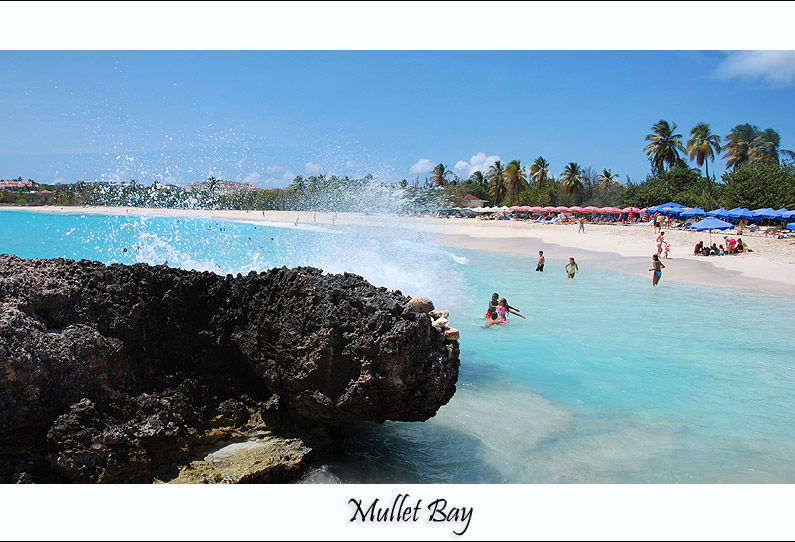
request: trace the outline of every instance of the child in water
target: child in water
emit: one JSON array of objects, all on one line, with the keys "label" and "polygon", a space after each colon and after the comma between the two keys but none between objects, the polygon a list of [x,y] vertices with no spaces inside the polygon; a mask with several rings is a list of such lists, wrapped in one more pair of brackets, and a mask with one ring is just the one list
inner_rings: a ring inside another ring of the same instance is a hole
[{"label": "child in water", "polygon": [[569,257],[569,262],[565,267],[565,268],[567,272],[567,278],[574,278],[575,275],[578,271],[578,267],[573,257]]}]

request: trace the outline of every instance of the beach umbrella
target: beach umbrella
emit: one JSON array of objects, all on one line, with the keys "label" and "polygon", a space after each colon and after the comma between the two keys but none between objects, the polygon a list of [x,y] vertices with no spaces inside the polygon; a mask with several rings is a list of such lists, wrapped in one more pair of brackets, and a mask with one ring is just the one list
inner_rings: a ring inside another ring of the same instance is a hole
[{"label": "beach umbrella", "polygon": [[791,210],[786,212],[781,215],[782,218],[787,219],[795,218],[795,210]]},{"label": "beach umbrella", "polygon": [[584,208],[583,207],[583,212],[588,213],[596,213],[600,211],[600,209],[596,207],[592,206],[588,206]]},{"label": "beach umbrella", "polygon": [[648,207],[643,210],[644,214],[645,213],[653,214],[659,211],[659,207],[657,206],[651,206],[653,207]]},{"label": "beach umbrella", "polygon": [[531,212],[540,212],[542,208],[543,207],[537,206],[532,206],[527,209]]},{"label": "beach umbrella", "polygon": [[615,207],[612,207],[608,206],[601,209],[601,212],[607,214],[621,214],[622,210]]},{"label": "beach umbrella", "polygon": [[532,211],[533,208],[530,206],[522,206],[521,205],[520,210],[524,212],[528,212]]},{"label": "beach umbrella", "polygon": [[710,230],[714,229],[721,230],[730,229],[734,227],[732,223],[713,217],[707,217],[687,227],[697,230],[696,231]]},{"label": "beach umbrella", "polygon": [[780,213],[772,208],[762,208],[752,211],[752,213],[756,219],[775,219],[780,218]]},{"label": "beach umbrella", "polygon": [[515,206],[511,206],[509,209],[513,211],[522,211],[523,209],[523,207],[522,206],[514,205]]},{"label": "beach umbrella", "polygon": [[541,212],[554,212],[554,210],[555,208],[551,206],[545,206],[540,209]]},{"label": "beach umbrella", "polygon": [[554,207],[553,210],[555,212],[570,212],[570,208],[569,207],[561,206],[556,206],[558,207]]},{"label": "beach umbrella", "polygon": [[682,212],[681,211],[680,216],[684,218],[689,218],[699,216],[697,217],[702,217],[706,216],[706,212],[703,209],[696,207],[693,208]]},{"label": "beach umbrella", "polygon": [[627,207],[621,210],[622,213],[639,214],[642,210],[636,207]]},{"label": "beach umbrella", "polygon": [[727,210],[723,208],[719,208],[708,212],[706,214],[707,216],[711,216],[716,217],[721,219],[725,219],[728,218],[728,212]]},{"label": "beach umbrella", "polygon": [[746,208],[736,208],[728,211],[728,217],[736,219],[753,219],[754,215]]},{"label": "beach umbrella", "polygon": [[574,206],[570,207],[570,212],[578,213],[582,213],[583,212],[583,208],[578,206]]},{"label": "beach umbrella", "polygon": [[708,240],[711,246],[711,233],[713,229],[720,230],[724,230],[734,228],[733,224],[714,217],[708,217],[687,227],[700,231],[709,230],[710,239]]},{"label": "beach umbrella", "polygon": [[791,223],[788,223],[786,226],[786,228],[791,230],[795,230],[795,222]]}]

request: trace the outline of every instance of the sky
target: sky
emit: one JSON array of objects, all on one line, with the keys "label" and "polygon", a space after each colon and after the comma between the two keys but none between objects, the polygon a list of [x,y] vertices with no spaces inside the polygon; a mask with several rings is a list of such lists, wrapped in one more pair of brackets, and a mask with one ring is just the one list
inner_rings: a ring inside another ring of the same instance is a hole
[{"label": "sky", "polygon": [[[188,183],[214,176],[264,187],[284,187],[297,175],[330,174],[360,176],[370,173],[387,182],[425,180],[434,164],[442,163],[464,179],[478,169],[485,172],[494,161],[519,159],[525,166],[541,155],[550,163],[550,173],[558,175],[569,162],[619,174],[621,181],[642,181],[651,170],[644,148],[653,124],[662,119],[673,122],[685,142],[693,125],[705,121],[721,139],[736,125],[746,123],[779,131],[782,148],[795,150],[795,50],[738,50],[709,48],[590,50],[599,40],[574,42],[576,49],[478,50],[471,39],[454,47],[386,50],[376,40],[370,49],[344,50],[316,35],[308,50],[251,50],[251,46],[222,50],[209,38],[199,50],[143,50],[151,44],[141,38],[130,45],[98,40],[93,50],[70,50],[69,41],[51,40],[48,50],[20,50],[18,42],[0,44],[0,178],[30,178],[41,183],[99,180]],[[725,161],[719,156],[708,167],[720,177]],[[169,48],[181,49],[179,39]]]}]

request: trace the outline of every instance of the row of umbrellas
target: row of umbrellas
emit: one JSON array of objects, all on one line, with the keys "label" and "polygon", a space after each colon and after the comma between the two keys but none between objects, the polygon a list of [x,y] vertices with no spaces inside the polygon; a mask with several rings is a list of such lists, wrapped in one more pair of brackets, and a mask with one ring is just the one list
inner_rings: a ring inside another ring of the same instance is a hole
[{"label": "row of umbrellas", "polygon": [[601,208],[592,206],[583,207],[575,206],[571,207],[561,206],[547,206],[543,207],[537,206],[514,206],[508,207],[505,206],[501,207],[476,207],[470,210],[481,213],[490,212],[503,212],[514,211],[518,212],[561,213],[603,214],[611,214],[615,215],[626,214],[639,214],[642,210],[634,206],[621,209],[614,207],[605,207]]},{"label": "row of umbrellas", "polygon": [[750,210],[746,208],[736,208],[729,210],[722,208],[709,211],[705,211],[698,207],[691,208],[672,202],[644,209],[643,211],[651,214],[658,213],[666,215],[676,215],[683,218],[704,217],[714,217],[725,220],[738,220],[742,219],[751,220],[782,220],[795,219],[795,210],[764,208],[754,210]]}]

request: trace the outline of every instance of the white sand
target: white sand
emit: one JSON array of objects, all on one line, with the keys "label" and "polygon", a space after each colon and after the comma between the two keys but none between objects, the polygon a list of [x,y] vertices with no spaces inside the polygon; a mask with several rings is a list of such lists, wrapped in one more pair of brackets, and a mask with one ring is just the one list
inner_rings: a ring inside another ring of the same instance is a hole
[{"label": "white sand", "polygon": [[[544,250],[547,261],[545,272],[563,271],[563,266],[570,255],[577,259],[582,272],[590,265],[605,266],[622,271],[651,278],[651,255],[656,252],[656,235],[650,225],[586,225],[586,234],[579,234],[577,225],[533,224],[523,221],[501,221],[453,218],[417,218],[351,213],[323,213],[292,211],[228,211],[125,208],[115,207],[46,207],[0,207],[0,210],[59,213],[148,215],[152,216],[201,217],[222,220],[235,220],[315,224],[339,228],[375,227],[408,228],[433,234],[434,240],[440,244],[488,251],[516,253],[536,258],[539,250]],[[709,232],[665,230],[665,239],[672,245],[668,260],[664,259],[663,280],[675,281],[795,295],[795,240],[766,238],[758,234],[746,234],[742,237],[753,253],[719,257],[693,256],[693,247],[700,240],[709,241]],[[725,245],[722,236],[737,237],[726,232],[712,232],[712,242]]]}]

